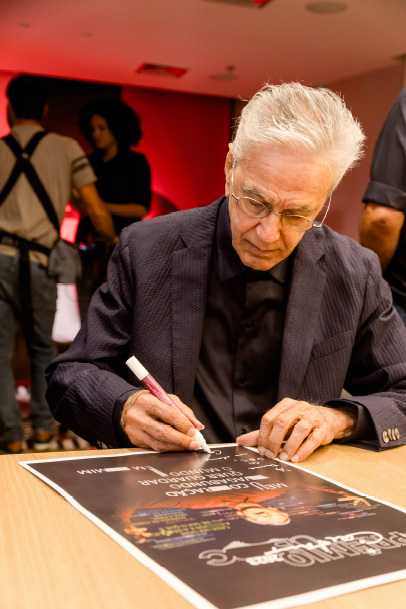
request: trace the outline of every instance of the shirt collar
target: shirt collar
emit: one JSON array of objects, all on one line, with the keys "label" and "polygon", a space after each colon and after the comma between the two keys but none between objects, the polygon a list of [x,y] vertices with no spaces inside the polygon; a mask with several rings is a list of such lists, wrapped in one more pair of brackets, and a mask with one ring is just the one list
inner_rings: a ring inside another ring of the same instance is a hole
[{"label": "shirt collar", "polygon": [[[218,272],[220,284],[244,273],[253,271],[249,267],[245,266],[240,259],[232,244],[232,237],[228,211],[228,199],[224,197],[224,200],[220,207],[217,223],[216,238],[216,242],[218,262]],[[259,271],[255,272],[255,279],[271,279],[279,283],[284,284],[286,280],[288,268],[288,259],[285,259],[267,271]]]},{"label": "shirt collar", "polygon": [[12,127],[10,133],[19,143],[23,147],[25,147],[29,141],[34,135],[37,131],[44,131],[44,128],[39,124],[20,124]]}]

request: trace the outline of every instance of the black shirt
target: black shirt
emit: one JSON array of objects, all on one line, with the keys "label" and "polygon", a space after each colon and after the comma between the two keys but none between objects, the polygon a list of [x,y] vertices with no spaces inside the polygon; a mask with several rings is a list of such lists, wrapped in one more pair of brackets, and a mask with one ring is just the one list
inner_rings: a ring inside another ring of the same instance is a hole
[{"label": "black shirt", "polygon": [[259,428],[262,416],[276,403],[284,314],[288,290],[290,261],[292,256],[278,264],[269,271],[255,271],[244,266],[233,247],[228,214],[228,206],[226,200],[219,210],[214,252],[210,272],[204,330],[192,406],[195,415],[205,426],[204,436],[209,443],[229,441],[235,441],[236,436]]},{"label": "black shirt", "polygon": [[[104,163],[100,154],[96,152],[88,156],[97,178],[96,187],[100,197],[107,203],[129,204],[133,203],[143,205],[149,211],[151,200],[151,176],[148,161],[143,154],[130,150],[124,150],[108,161]],[[122,229],[138,219],[133,217],[117,216],[113,212],[112,216],[116,233],[120,233]],[[80,223],[78,230],[77,242],[87,242],[87,234],[92,231],[92,225],[88,219],[84,219]]]},{"label": "black shirt", "polygon": [[[383,126],[374,149],[373,159],[370,172],[370,181],[363,198],[364,203],[374,203],[406,212],[406,86],[395,101]],[[383,275],[388,282],[392,290],[394,303],[406,311],[406,223],[404,222],[401,232],[398,245],[394,255]]]}]

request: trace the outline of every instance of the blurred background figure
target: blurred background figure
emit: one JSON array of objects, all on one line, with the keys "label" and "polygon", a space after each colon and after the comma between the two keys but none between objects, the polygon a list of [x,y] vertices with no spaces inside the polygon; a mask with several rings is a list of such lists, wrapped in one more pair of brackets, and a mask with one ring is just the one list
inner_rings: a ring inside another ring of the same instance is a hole
[{"label": "blurred background figure", "polygon": [[73,186],[77,194],[77,204],[82,214],[87,216],[105,242],[114,244],[117,239],[110,213],[98,195],[94,185],[96,178],[83,150],[73,139],[44,131],[41,121],[47,110],[45,88],[42,80],[32,76],[20,75],[10,81],[7,88],[8,112],[11,133],[0,141],[0,321],[0,448],[3,452],[14,453],[22,452],[24,434],[20,409],[16,399],[11,363],[14,335],[17,318],[21,320],[31,368],[31,409],[33,436],[29,440],[29,449],[41,451],[53,448],[54,420],[45,399],[45,369],[55,355],[52,332],[57,296],[56,278],[48,275],[48,263],[51,250],[59,240],[59,230]]},{"label": "blurred background figure", "polygon": [[380,260],[384,277],[388,282],[391,288],[395,307],[406,325],[406,225],[405,221],[406,203],[406,86],[396,99],[383,126],[375,146],[370,173],[370,181],[362,201],[366,204],[361,221],[360,230],[360,243],[376,252]]},{"label": "blurred background figure", "polygon": [[[144,155],[131,149],[137,146],[142,136],[139,117],[128,105],[119,99],[105,98],[87,103],[82,109],[79,119],[79,128],[95,150],[89,156],[89,160],[97,177],[96,187],[101,198],[105,201],[112,215],[117,235],[125,227],[133,222],[138,221],[149,212],[151,201],[151,176],[149,164]],[[85,318],[93,292],[104,282],[109,253],[88,221],[85,217],[79,224],[76,240],[81,250],[82,266],[82,276],[77,283],[79,305],[82,322]]]}]

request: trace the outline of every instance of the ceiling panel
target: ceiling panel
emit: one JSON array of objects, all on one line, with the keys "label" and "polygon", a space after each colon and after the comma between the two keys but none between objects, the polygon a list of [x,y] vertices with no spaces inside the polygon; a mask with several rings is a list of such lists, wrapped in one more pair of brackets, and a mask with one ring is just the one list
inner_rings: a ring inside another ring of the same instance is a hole
[{"label": "ceiling panel", "polygon": [[[394,59],[406,52],[406,0],[346,0],[347,10],[337,14],[314,14],[305,9],[310,0],[275,0],[260,8],[207,0],[100,0],[12,0],[3,0],[1,4],[0,37],[1,43],[0,70],[19,71],[44,75],[196,93],[235,97],[248,97],[266,81],[274,82],[299,80],[306,84],[328,83],[372,70],[388,67],[400,60]],[[158,73],[136,73],[141,64],[156,64],[187,69],[182,77],[170,79]]]}]

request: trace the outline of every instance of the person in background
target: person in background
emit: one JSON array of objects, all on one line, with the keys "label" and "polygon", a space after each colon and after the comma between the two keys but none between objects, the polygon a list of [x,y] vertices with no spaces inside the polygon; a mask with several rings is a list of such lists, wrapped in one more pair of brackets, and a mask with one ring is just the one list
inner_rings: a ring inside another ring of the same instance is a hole
[{"label": "person in background", "polygon": [[[364,136],[359,125],[340,97],[327,89],[306,87],[297,82],[265,86],[244,106],[236,133],[225,158],[225,195],[209,206],[181,211],[124,228],[109,263],[107,282],[95,293],[87,319],[69,349],[49,366],[47,398],[55,417],[96,446],[151,448],[158,451],[195,450],[200,445],[193,438],[197,426],[208,443],[234,442],[244,446],[257,446],[259,454],[295,463],[302,461],[320,446],[336,441],[377,449],[396,447],[406,442],[406,330],[393,307],[389,286],[383,279],[376,255],[345,236],[339,235],[324,224],[332,192],[361,155]],[[172,397],[190,420],[146,391],[124,362],[133,354]],[[341,397],[343,386],[352,396]]]},{"label": "person in background", "polygon": [[363,198],[365,205],[360,226],[360,244],[374,251],[379,257],[384,277],[390,285],[395,307],[406,326],[406,225],[405,221],[406,203],[406,86],[396,99],[388,115],[375,145],[370,173],[370,180]]},{"label": "person in background", "polygon": [[0,376],[1,383],[0,402],[0,449],[9,453],[20,453],[23,448],[23,430],[20,411],[16,399],[11,364],[16,317],[21,318],[31,366],[31,409],[34,434],[30,441],[30,448],[39,451],[52,448],[54,420],[45,399],[45,369],[55,355],[52,332],[57,296],[56,279],[47,274],[49,252],[60,237],[49,217],[54,213],[56,226],[61,224],[72,188],[76,189],[78,206],[108,245],[113,245],[117,239],[110,213],[96,191],[94,173],[82,149],[73,139],[44,131],[41,121],[47,110],[45,88],[40,78],[24,75],[20,75],[10,81],[7,89],[9,122],[11,126],[11,133],[0,141]]},{"label": "person in background", "polygon": [[[94,148],[94,152],[89,156],[89,160],[97,177],[96,187],[101,198],[105,201],[112,216],[117,234],[128,225],[139,220],[149,212],[151,200],[151,176],[149,164],[144,155],[131,149],[137,146],[142,136],[139,117],[125,102],[114,98],[104,98],[87,103],[82,109],[79,119],[79,128]],[[86,218],[82,219],[79,225],[76,240],[80,245],[83,270],[82,277],[77,284],[82,322],[86,316],[88,307],[93,293],[105,279],[107,258],[105,247]]]}]

